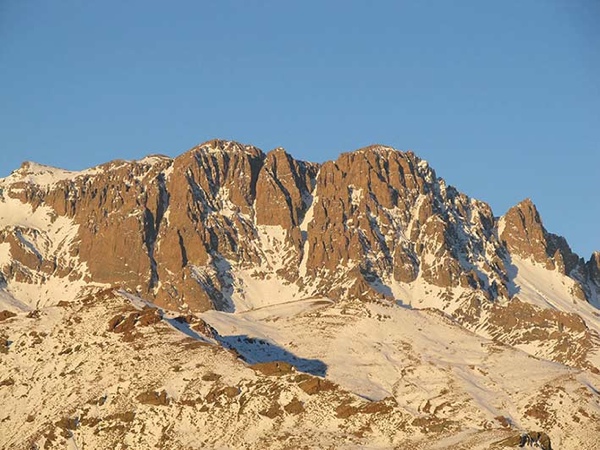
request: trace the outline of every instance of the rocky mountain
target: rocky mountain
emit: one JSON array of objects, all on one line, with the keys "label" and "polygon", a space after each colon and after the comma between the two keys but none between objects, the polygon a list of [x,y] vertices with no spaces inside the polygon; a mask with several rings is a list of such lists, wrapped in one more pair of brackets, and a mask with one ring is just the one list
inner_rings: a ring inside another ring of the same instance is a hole
[{"label": "rocky mountain", "polygon": [[0,445],[8,448],[63,447],[124,448],[299,448],[350,448],[368,444],[380,448],[511,448],[525,434],[541,429],[557,448],[593,448],[600,436],[600,251],[586,261],[572,251],[565,239],[547,231],[534,204],[526,199],[498,218],[487,204],[458,192],[415,154],[377,145],[340,155],[337,160],[318,164],[297,160],[280,148],[266,154],[252,146],[214,139],[175,158],[151,156],[138,161],[115,161],[77,173],[27,162],[0,183],[0,330],[4,344],[0,374],[0,399],[11,407],[0,415]]}]

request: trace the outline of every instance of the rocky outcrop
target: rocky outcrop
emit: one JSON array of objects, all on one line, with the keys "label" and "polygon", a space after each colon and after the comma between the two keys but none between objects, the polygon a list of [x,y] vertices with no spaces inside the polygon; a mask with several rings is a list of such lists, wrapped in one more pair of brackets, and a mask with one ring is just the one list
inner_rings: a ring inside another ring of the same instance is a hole
[{"label": "rocky outcrop", "polygon": [[512,253],[528,259],[530,258],[537,262],[545,265],[545,267],[551,270],[555,268],[555,263],[552,257],[554,255],[549,254],[548,234],[543,226],[542,221],[536,207],[530,199],[526,199],[510,209],[503,218],[503,229],[499,237],[506,243],[508,250]]},{"label": "rocky outcrop", "polygon": [[11,318],[16,316],[16,314],[10,311],[6,310],[2,310],[1,312],[0,310],[0,322]]},{"label": "rocky outcrop", "polygon": [[[496,443],[499,448],[505,448],[509,447],[520,448],[529,448],[533,447],[545,450],[552,450],[551,440],[549,436],[544,432],[533,431],[523,433],[520,435],[515,435],[505,439]],[[496,449],[496,446],[491,447]]]},{"label": "rocky outcrop", "polygon": [[271,152],[267,155],[257,180],[255,209],[256,221],[257,225],[271,225],[280,226],[287,230],[297,230],[311,202],[310,198],[313,190],[319,165],[297,161],[283,149],[279,148]]}]

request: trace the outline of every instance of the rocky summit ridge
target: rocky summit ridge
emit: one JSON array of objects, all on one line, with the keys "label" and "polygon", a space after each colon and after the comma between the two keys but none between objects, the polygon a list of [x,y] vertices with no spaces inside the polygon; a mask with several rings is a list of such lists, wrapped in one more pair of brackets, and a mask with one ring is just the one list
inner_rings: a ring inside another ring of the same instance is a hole
[{"label": "rocky summit ridge", "polygon": [[[138,161],[115,161],[81,172],[69,172],[27,162],[2,182],[2,197],[29,205],[34,213],[39,207],[49,208],[49,220],[68,219],[77,227],[68,250],[87,271],[62,265],[53,254],[45,255],[26,234],[30,231],[22,228],[20,238],[6,230],[1,242],[9,245],[13,262],[2,270],[7,281],[53,276],[87,279],[132,291],[172,309],[199,311],[232,307],[225,294],[232,267],[259,267],[299,286],[307,295],[318,294],[337,298],[350,292],[373,295],[373,279],[409,284],[418,279],[440,288],[462,287],[490,299],[510,298],[510,277],[506,267],[513,256],[529,259],[572,278],[576,295],[583,301],[595,302],[600,281],[597,256],[586,263],[572,252],[565,239],[545,231],[537,208],[528,198],[497,219],[488,205],[460,193],[436,175],[430,166],[411,152],[401,152],[385,146],[373,146],[340,155],[338,159],[321,165],[297,160],[280,148],[266,154],[255,147],[216,139],[200,145],[174,159],[155,155]],[[270,256],[263,242],[275,238],[284,251]]]},{"label": "rocky summit ridge", "polygon": [[[78,173],[27,162],[0,182],[0,311],[27,314],[64,303],[77,304],[107,291],[124,298],[142,299],[153,307],[186,317],[198,316],[215,328],[218,338],[214,343],[233,350],[248,361],[256,358],[254,345],[224,338],[234,319],[289,305],[317,305],[321,308],[353,308],[369,317],[376,305],[437,314],[459,329],[538,358],[593,375],[600,373],[600,252],[594,253],[587,261],[575,254],[565,239],[546,230],[536,206],[528,198],[511,208],[503,217],[496,217],[488,204],[463,194],[440,178],[427,162],[412,154],[378,144],[340,155],[336,160],[319,164],[297,160],[281,147],[266,153],[253,146],[222,140],[212,140],[197,146],[175,158],[155,154],[137,161],[113,161]],[[351,392],[370,395],[382,388],[355,386],[340,372],[336,381]],[[287,319],[291,330],[303,320],[301,316]],[[549,415],[534,423],[551,429]]]}]

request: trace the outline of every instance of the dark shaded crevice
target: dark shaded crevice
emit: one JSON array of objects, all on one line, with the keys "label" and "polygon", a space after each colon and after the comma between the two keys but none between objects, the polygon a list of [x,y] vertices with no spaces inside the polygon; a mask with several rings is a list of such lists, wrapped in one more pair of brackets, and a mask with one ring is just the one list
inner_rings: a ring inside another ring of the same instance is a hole
[{"label": "dark shaded crevice", "polygon": [[150,262],[150,267],[151,273],[149,285],[149,289],[152,289],[158,285],[159,278],[157,264],[155,256],[155,249],[162,221],[164,217],[165,213],[169,206],[170,196],[167,190],[165,177],[163,173],[157,176],[158,190],[158,195],[156,203],[156,216],[147,206],[144,211],[144,241]]},{"label": "dark shaded crevice", "polygon": [[155,246],[157,234],[156,232],[154,216],[148,208],[145,207],[143,221],[144,219],[144,241],[148,257],[150,261],[150,267],[151,273],[149,285],[149,289],[153,289],[158,283],[158,277],[157,264],[154,255]]},{"label": "dark shaded crevice", "polygon": [[[297,223],[293,225],[299,225],[310,206],[305,200],[309,195],[310,197],[313,189],[311,175],[308,171],[306,164],[302,161],[295,160],[292,156],[287,153],[285,153],[286,158],[295,186],[299,193],[302,200],[301,206],[294,211],[297,218]],[[307,186],[306,182],[307,174],[309,179],[311,186]]]},{"label": "dark shaded crevice", "polygon": [[[207,165],[203,167],[209,181],[209,186],[212,197],[216,197],[223,183],[221,179],[221,174],[219,161],[216,156],[210,155],[206,159],[210,161]],[[223,156],[223,166],[221,169],[225,175],[228,172],[230,163],[230,157],[226,152]]]},{"label": "dark shaded crevice", "polygon": [[179,243],[182,261],[182,268],[187,266],[188,262],[187,252],[185,246],[183,238],[180,231],[181,230],[177,230],[178,239],[178,243]]},{"label": "dark shaded crevice", "polygon": [[158,237],[160,226],[167,210],[170,204],[170,195],[166,187],[166,181],[164,173],[162,173],[157,177],[159,193],[157,201],[157,207],[155,227],[155,232]]},{"label": "dark shaded crevice", "polygon": [[218,192],[218,187],[220,183],[220,178],[218,170],[218,162],[214,156],[208,156],[201,152],[199,152],[194,155],[199,172],[204,174],[208,182],[208,186],[210,191],[213,196]]}]

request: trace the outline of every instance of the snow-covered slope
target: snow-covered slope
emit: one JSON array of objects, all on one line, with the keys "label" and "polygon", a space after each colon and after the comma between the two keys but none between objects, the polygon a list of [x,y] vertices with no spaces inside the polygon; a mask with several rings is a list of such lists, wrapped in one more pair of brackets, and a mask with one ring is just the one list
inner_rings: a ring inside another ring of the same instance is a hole
[{"label": "snow-covered slope", "polygon": [[516,295],[530,303],[545,309],[552,309],[571,312],[580,316],[590,328],[600,333],[600,310],[594,305],[578,298],[573,294],[577,286],[575,280],[557,271],[551,271],[530,260],[526,260],[515,256],[512,260],[515,268],[514,284],[517,290]]},{"label": "snow-covered slope", "polygon": [[[15,449],[48,448],[141,449],[224,448],[367,448],[454,449],[515,448],[500,443],[516,440],[525,431],[543,428],[552,438],[553,448],[593,449],[600,431],[600,376],[541,360],[465,331],[434,311],[418,311],[387,305],[351,301],[335,304],[325,299],[310,299],[244,313],[207,312],[203,318],[216,327],[219,335],[199,319],[161,312],[128,295],[107,291],[80,300],[11,317],[2,322],[0,386],[0,447]],[[237,349],[234,355],[222,347]]]},{"label": "snow-covered slope", "polygon": [[19,312],[26,311],[30,309],[28,305],[20,301],[15,298],[7,291],[5,287],[0,287],[0,310],[4,310],[12,312]]},{"label": "snow-covered slope", "polygon": [[[597,437],[598,427],[586,430],[570,428],[572,408],[600,418],[600,398],[594,388],[600,380],[598,376],[532,357],[526,353],[480,337],[460,327],[436,311],[400,308],[392,304],[369,304],[353,301],[334,304],[324,299],[310,299],[239,314],[230,314],[213,311],[204,313],[202,317],[219,331],[227,345],[233,347],[246,359],[266,358],[283,359],[298,367],[324,375],[344,388],[364,398],[378,401],[392,396],[403,411],[426,422],[455,421],[468,425],[471,431],[499,428],[504,420],[512,427],[522,430],[542,428],[551,434],[556,448],[577,448],[581,434]],[[590,401],[581,403],[566,395],[558,394],[563,389],[576,390],[587,385]],[[542,405],[547,414],[539,418],[534,410],[535,405]]]}]

